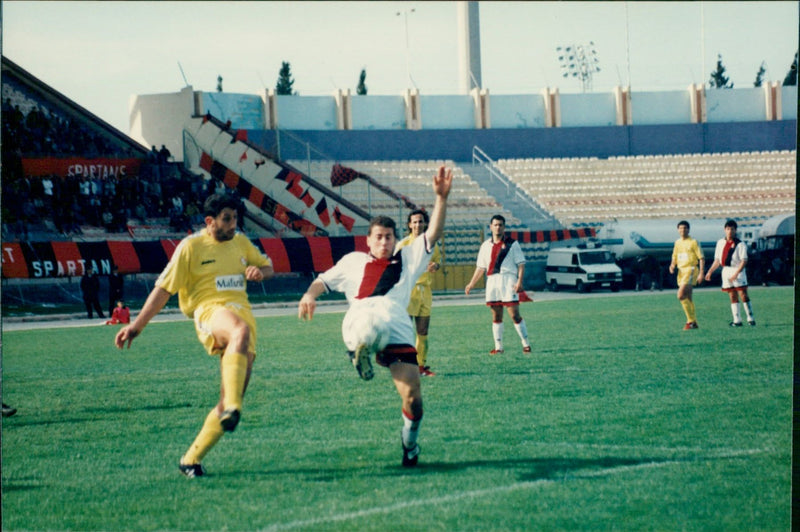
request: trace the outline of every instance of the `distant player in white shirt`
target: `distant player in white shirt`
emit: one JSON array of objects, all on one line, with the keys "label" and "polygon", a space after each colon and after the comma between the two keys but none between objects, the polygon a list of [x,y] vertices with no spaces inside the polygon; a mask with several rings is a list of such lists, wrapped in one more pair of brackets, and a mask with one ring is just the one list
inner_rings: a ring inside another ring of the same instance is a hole
[{"label": "distant player in white shirt", "polygon": [[299,302],[298,315],[300,319],[312,320],[318,296],[330,290],[344,292],[350,306],[343,320],[342,333],[349,355],[361,378],[369,381],[374,375],[370,358],[375,353],[376,362],[390,370],[396,388],[402,400],[403,427],[401,433],[403,453],[402,464],[407,467],[416,465],[420,451],[417,441],[423,410],[420,375],[415,344],[415,331],[407,313],[411,293],[419,277],[426,271],[436,241],[441,237],[446,213],[446,201],[451,189],[452,171],[442,166],[432,180],[435,200],[427,231],[409,245],[394,253],[396,242],[396,223],[390,218],[381,215],[371,221],[367,237],[369,253],[353,252],[344,256],[330,269],[313,281]]},{"label": "distant player in white shirt", "polygon": [[749,325],[754,326],[756,325],[750,299],[747,290],[748,282],[745,268],[748,260],[747,247],[736,235],[738,226],[735,220],[728,220],[724,226],[725,238],[719,240],[716,245],[713,263],[704,278],[709,282],[712,274],[718,267],[722,266],[722,290],[729,293],[733,320],[730,324],[731,327],[739,327],[743,325],[739,306],[739,298],[740,294]]},{"label": "distant player in white shirt", "polygon": [[525,265],[525,257],[518,242],[505,235],[505,218],[500,215],[494,215],[490,222],[491,237],[482,243],[477,258],[475,271],[472,278],[465,288],[465,292],[468,296],[484,272],[487,276],[485,293],[486,303],[492,310],[492,328],[495,346],[490,352],[490,356],[504,353],[503,340],[503,307],[507,308],[522,343],[524,353],[531,353],[526,324],[519,311],[519,293],[522,289]]}]

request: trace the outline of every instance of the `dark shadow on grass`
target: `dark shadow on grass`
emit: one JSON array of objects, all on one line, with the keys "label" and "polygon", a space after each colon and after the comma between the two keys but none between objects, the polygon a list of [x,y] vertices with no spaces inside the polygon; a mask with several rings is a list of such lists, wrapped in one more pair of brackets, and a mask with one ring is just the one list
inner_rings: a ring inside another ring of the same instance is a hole
[{"label": "dark shadow on grass", "polygon": [[[634,458],[612,457],[584,458],[556,458],[529,458],[467,461],[459,462],[421,462],[415,468],[405,468],[399,464],[389,464],[355,467],[344,465],[340,468],[290,468],[260,472],[256,474],[270,476],[283,475],[298,476],[308,482],[330,482],[348,478],[371,477],[396,477],[412,475],[447,474],[457,474],[471,470],[516,471],[518,481],[557,480],[583,473],[596,472],[613,468],[674,461],[674,458],[656,458],[648,457]],[[230,473],[231,475],[250,476],[255,472]]]},{"label": "dark shadow on grass", "polygon": [[173,410],[189,408],[195,408],[198,406],[187,403],[181,404],[163,405],[119,406],[120,405],[76,408],[71,417],[62,417],[55,419],[27,418],[20,413],[15,416],[13,422],[4,422],[3,430],[8,430],[16,427],[37,426],[44,426],[69,423],[67,424],[73,424],[98,421],[97,416],[101,416],[107,414],[115,414],[138,413],[149,411],[158,411]]},{"label": "dark shadow on grass", "polygon": [[17,492],[38,490],[44,488],[48,488],[49,486],[32,477],[28,477],[11,480],[3,480],[2,485],[2,492],[10,492],[17,491]]}]

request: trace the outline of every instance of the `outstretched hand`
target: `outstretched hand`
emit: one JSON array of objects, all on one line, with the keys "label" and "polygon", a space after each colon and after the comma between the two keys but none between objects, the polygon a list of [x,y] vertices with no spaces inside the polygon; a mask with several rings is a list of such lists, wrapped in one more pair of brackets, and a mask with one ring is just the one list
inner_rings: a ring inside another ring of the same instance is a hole
[{"label": "outstretched hand", "polygon": [[135,337],[137,337],[140,331],[136,329],[131,325],[129,325],[119,330],[115,337],[115,344],[117,348],[122,349],[127,341],[127,347],[130,348],[131,343]]},{"label": "outstretched hand", "polygon": [[451,190],[452,178],[452,170],[442,165],[433,179],[433,189],[436,195],[443,198],[447,198]]},{"label": "outstretched hand", "polygon": [[298,306],[298,318],[302,320],[306,320],[311,321],[316,307],[316,300],[306,295],[304,295],[301,299]]}]

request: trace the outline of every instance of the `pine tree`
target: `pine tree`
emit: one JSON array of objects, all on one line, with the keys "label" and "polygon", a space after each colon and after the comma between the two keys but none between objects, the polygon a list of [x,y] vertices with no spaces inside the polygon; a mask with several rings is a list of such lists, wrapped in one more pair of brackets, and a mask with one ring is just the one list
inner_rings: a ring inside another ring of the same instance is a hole
[{"label": "pine tree", "polygon": [[764,79],[764,76],[766,72],[765,68],[765,64],[762,60],[762,62],[757,73],[756,78],[754,82],[754,87],[761,87],[763,83]]},{"label": "pine tree", "polygon": [[798,61],[798,53],[796,52],[793,62],[783,82],[783,86],[796,86],[798,77],[797,73]]},{"label": "pine tree", "polygon": [[295,80],[292,80],[290,62],[282,62],[282,64],[276,86],[276,95],[293,95],[297,94],[292,88]]},{"label": "pine tree", "polygon": [[367,95],[367,87],[365,84],[366,74],[366,70],[362,68],[359,78],[359,82],[356,91],[356,95]]},{"label": "pine tree", "polygon": [[722,62],[721,54],[718,54],[718,58],[716,68],[711,74],[709,85],[712,88],[733,88],[734,85],[725,74],[726,70]]}]

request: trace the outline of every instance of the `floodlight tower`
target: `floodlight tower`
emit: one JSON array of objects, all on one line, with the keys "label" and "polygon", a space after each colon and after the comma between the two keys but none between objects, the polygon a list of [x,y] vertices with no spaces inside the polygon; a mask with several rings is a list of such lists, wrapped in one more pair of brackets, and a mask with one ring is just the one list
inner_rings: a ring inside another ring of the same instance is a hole
[{"label": "floodlight tower", "polygon": [[588,45],[580,44],[576,45],[572,44],[564,46],[557,46],[556,50],[562,71],[562,76],[566,78],[571,77],[579,79],[584,93],[592,90],[592,82],[593,74],[600,71],[599,62],[593,41],[590,41]]}]

